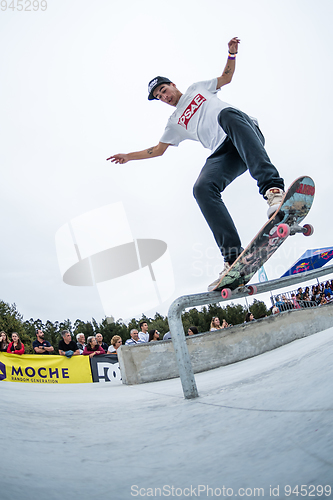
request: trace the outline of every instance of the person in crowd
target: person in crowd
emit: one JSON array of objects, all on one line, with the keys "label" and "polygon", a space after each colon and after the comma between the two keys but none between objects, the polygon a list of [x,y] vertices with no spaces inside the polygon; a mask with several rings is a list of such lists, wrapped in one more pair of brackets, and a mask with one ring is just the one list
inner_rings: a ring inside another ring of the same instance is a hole
[{"label": "person in crowd", "polygon": [[103,341],[103,337],[101,333],[97,333],[95,336],[97,343],[100,347],[102,347],[105,352],[106,354],[108,350],[108,345]]},{"label": "person in crowd", "polygon": [[15,354],[20,355],[24,354],[25,350],[23,343],[21,341],[17,332],[13,332],[12,335],[12,340],[9,344],[7,348],[7,353]]},{"label": "person in crowd", "polygon": [[227,327],[231,326],[233,325],[229,325],[225,319],[222,320],[222,324],[221,328],[229,328]]},{"label": "person in crowd", "polygon": [[255,319],[252,313],[250,312],[248,312],[245,317],[245,321],[246,323],[249,322],[256,320]]},{"label": "person in crowd", "polygon": [[297,290],[298,295],[299,293],[300,300],[303,300],[303,292],[302,287],[299,287]]},{"label": "person in crowd", "polygon": [[288,310],[293,309],[293,305],[291,301],[287,299],[288,298],[284,295],[282,295],[283,309],[284,311]]},{"label": "person in crowd", "polygon": [[7,352],[7,349],[10,343],[10,341],[6,333],[7,332],[1,331],[0,334],[0,352]]},{"label": "person in crowd", "polygon": [[320,301],[318,305],[319,306],[321,306],[327,304],[327,299],[326,301],[325,295],[326,294],[322,293]]},{"label": "person in crowd", "polygon": [[142,342],[139,337],[139,334],[137,329],[132,329],[130,332],[130,336],[131,338],[126,340],[125,345],[130,345],[141,344]]},{"label": "person in crowd", "polygon": [[83,353],[84,356],[89,355],[90,358],[96,355],[98,355],[105,354],[105,350],[98,344],[96,338],[93,336],[89,336],[87,339],[87,343],[84,348]]},{"label": "person in crowd", "polygon": [[333,295],[332,297],[331,293],[328,293],[326,297],[326,299],[327,303],[331,303],[333,300]]},{"label": "person in crowd", "polygon": [[295,293],[292,293],[291,296],[291,301],[294,309],[299,309],[301,308],[296,298]]},{"label": "person in crowd", "polygon": [[140,326],[141,332],[139,332],[139,337],[142,342],[147,342],[149,341],[148,324],[146,321],[142,321],[141,323],[140,321]]},{"label": "person in crowd", "polygon": [[76,336],[76,342],[78,349],[79,347],[80,354],[83,354],[84,349],[86,345],[85,341],[85,337],[83,333],[78,333]]},{"label": "person in crowd", "polygon": [[170,340],[172,339],[170,331],[169,331],[165,333],[163,337],[163,340]]},{"label": "person in crowd", "polygon": [[152,342],[160,340],[159,337],[159,333],[157,329],[153,329],[149,331],[149,342]]},{"label": "person in crowd", "polygon": [[303,303],[304,307],[311,307],[312,303],[311,305],[311,300],[309,294],[309,292],[308,291],[304,291],[303,296]]},{"label": "person in crowd", "polygon": [[275,304],[279,309],[280,313],[281,312],[285,309],[283,309],[284,305],[284,302],[281,300],[280,299],[278,295],[276,298]]},{"label": "person in crowd", "polygon": [[54,352],[54,348],[53,347],[49,341],[45,340],[43,331],[37,328],[36,333],[36,340],[34,340],[33,345],[33,349],[36,354],[43,354],[48,355],[53,353]]},{"label": "person in crowd", "polygon": [[111,339],[111,344],[109,348],[108,349],[108,353],[114,354],[118,354],[117,353],[118,348],[122,345],[122,338],[118,335],[114,335]]},{"label": "person in crowd", "polygon": [[330,294],[332,294],[332,290],[331,290],[329,282],[326,282],[324,290],[325,297],[327,297],[328,294],[332,295]]},{"label": "person in crowd", "polygon": [[299,307],[302,307],[303,301],[301,298],[301,296],[298,292],[296,295],[296,299],[297,303],[301,306]]},{"label": "person in crowd", "polygon": [[313,286],[311,290],[311,302],[316,302],[316,298],[317,290],[316,286]]},{"label": "person in crowd", "polygon": [[275,314],[279,314],[280,312],[280,310],[275,304],[272,309],[272,313],[273,315]]},{"label": "person in crowd", "polygon": [[71,333],[67,330],[65,330],[61,332],[62,339],[59,342],[58,348],[59,350],[59,354],[66,357],[70,358],[73,356],[80,355],[80,351],[76,343],[72,339]]},{"label": "person in crowd", "polygon": [[319,285],[316,288],[316,293],[315,300],[318,304],[320,302],[321,294],[321,289]]},{"label": "person in crowd", "polygon": [[220,321],[218,317],[213,317],[211,321],[210,327],[210,331],[215,331],[221,329],[221,326]]},{"label": "person in crowd", "polygon": [[198,333],[198,328],[195,326],[191,326],[190,328],[189,326],[188,333],[189,336],[198,334],[199,332]]}]

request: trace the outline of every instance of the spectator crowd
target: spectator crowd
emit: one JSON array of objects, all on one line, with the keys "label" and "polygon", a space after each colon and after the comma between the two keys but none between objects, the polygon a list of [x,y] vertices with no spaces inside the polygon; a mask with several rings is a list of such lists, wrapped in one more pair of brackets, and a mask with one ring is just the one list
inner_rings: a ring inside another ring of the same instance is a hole
[{"label": "spectator crowd", "polygon": [[333,280],[316,284],[311,287],[307,286],[303,289],[301,286],[296,290],[279,295],[274,297],[274,305],[271,312],[274,314],[292,309],[299,309],[307,307],[315,307],[324,305],[333,302]]},{"label": "spectator crowd", "polygon": [[[111,345],[109,346],[104,342],[102,334],[98,333],[94,336],[88,336],[86,341],[84,333],[77,333],[75,342],[72,338],[72,335],[67,329],[61,332],[61,339],[58,346],[59,355],[70,358],[73,356],[82,355],[91,357],[103,354],[108,354],[117,355],[117,350],[122,344],[122,338],[118,335],[114,335],[111,339]],[[157,341],[159,340],[159,333],[157,329],[152,329],[149,331],[148,323],[144,321],[140,323],[141,332],[134,328],[130,332],[130,339],[126,340],[125,345],[131,345]],[[13,354],[21,355],[25,353],[25,348],[16,331],[11,334],[11,342],[4,331],[0,331],[0,352],[5,352]],[[49,341],[45,340],[43,331],[37,328],[36,333],[36,340],[33,341],[32,347],[35,354],[49,355],[54,353],[54,348]]]},{"label": "spectator crowd", "polygon": [[[117,350],[122,345],[123,341],[120,335],[113,335],[109,345],[103,341],[103,336],[100,332],[86,338],[83,332],[76,334],[76,340],[72,340],[72,335],[69,330],[62,330],[61,339],[58,344],[59,355],[69,357],[81,355],[90,357],[101,355],[117,355]],[[280,296],[272,297],[273,306],[271,310],[272,314],[280,313],[286,310],[320,306],[333,302],[333,280],[304,288],[300,287],[296,290],[291,292],[286,292]],[[140,322],[140,331],[134,327],[130,331],[130,338],[125,341],[125,345],[133,345],[159,341],[161,336],[157,329],[150,329],[146,320]],[[5,331],[0,331],[0,351],[18,355],[25,354],[25,347],[17,332],[13,332],[10,340]],[[45,337],[43,329],[36,329],[35,333],[36,337],[32,344],[33,352],[38,355],[45,355],[56,354],[54,347]],[[225,319],[220,320],[218,316],[212,316],[209,331],[214,331],[234,326]],[[186,334],[190,336],[199,333],[197,326],[189,326]],[[255,319],[252,311],[246,311],[245,322],[250,322]],[[172,335],[168,332],[163,336],[163,340],[170,340]],[[260,318],[268,315],[263,314],[255,317]]]}]

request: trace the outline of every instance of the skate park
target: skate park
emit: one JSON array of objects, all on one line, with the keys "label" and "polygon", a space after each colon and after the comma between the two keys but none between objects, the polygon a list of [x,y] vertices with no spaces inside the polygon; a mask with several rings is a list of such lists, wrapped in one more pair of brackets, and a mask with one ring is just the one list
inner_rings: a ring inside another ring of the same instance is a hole
[{"label": "skate park", "polygon": [[[255,496],[264,498],[313,497],[332,497],[333,464],[332,405],[333,305],[329,304],[312,311],[290,311],[255,322],[257,328],[245,335],[246,325],[220,339],[229,358],[219,367],[200,367],[200,352],[205,356],[200,335],[195,341],[196,347],[189,347],[191,367],[197,394],[188,396],[186,385],[192,378],[183,380],[171,373],[162,380],[143,383],[93,384],[43,385],[2,382],[1,418],[3,423],[2,499],[40,498],[57,499],[87,499],[103,497],[119,499],[150,497],[218,497]],[[213,338],[206,361],[221,349]],[[174,339],[157,346],[166,351],[175,345]],[[272,346],[269,332],[279,332]],[[127,358],[121,355],[122,360],[129,375]],[[148,346],[134,346],[139,351]],[[231,339],[226,349],[227,336]]]}]

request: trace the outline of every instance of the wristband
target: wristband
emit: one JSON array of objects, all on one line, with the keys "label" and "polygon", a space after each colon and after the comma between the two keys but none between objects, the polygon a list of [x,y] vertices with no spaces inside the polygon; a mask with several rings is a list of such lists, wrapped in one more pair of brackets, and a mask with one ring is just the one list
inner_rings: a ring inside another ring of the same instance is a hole
[{"label": "wristband", "polygon": [[233,59],[233,61],[236,57],[236,54],[238,53],[230,53],[229,51],[228,55],[228,59]]}]

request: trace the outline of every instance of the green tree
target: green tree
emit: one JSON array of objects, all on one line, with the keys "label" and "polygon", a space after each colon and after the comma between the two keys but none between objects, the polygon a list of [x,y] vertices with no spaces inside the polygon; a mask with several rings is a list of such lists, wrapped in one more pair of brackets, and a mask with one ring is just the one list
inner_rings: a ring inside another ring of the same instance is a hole
[{"label": "green tree", "polygon": [[45,325],[43,329],[45,335],[45,339],[49,341],[54,348],[54,352],[51,354],[59,354],[58,345],[62,337],[61,336],[61,331],[59,326],[59,322],[56,321],[54,324],[50,321],[48,320]]},{"label": "green tree", "polygon": [[255,319],[258,319],[262,317],[270,315],[271,313],[267,308],[265,303],[256,299],[255,298],[253,303],[249,308],[250,312],[252,313]]},{"label": "green tree", "polygon": [[105,342],[109,345],[111,344],[111,340],[114,335],[119,335],[122,339],[123,343],[130,337],[128,329],[125,324],[118,321],[109,323],[107,319],[108,318],[104,318],[98,326],[98,331],[102,334],[104,342]]},{"label": "green tree", "polygon": [[225,318],[228,324],[231,325],[235,325],[243,323],[245,318],[246,311],[242,305],[240,304],[235,305],[234,303],[229,304],[225,308]]},{"label": "green tree", "polygon": [[163,339],[163,335],[169,331],[169,328],[168,321],[167,317],[164,317],[158,313],[156,313],[154,319],[150,321],[149,330],[153,329],[157,329],[159,331],[160,335],[160,339]]}]

